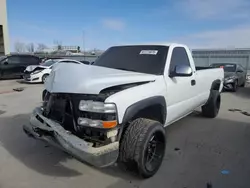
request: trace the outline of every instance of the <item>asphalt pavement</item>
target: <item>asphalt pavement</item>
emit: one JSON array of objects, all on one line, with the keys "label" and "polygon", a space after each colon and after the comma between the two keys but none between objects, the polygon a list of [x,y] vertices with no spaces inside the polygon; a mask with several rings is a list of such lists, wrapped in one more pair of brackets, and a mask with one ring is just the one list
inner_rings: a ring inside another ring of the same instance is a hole
[{"label": "asphalt pavement", "polygon": [[[132,174],[119,169],[116,165],[103,169],[94,168],[86,164],[80,162],[63,152],[42,142],[27,137],[22,130],[22,125],[28,123],[29,116],[33,109],[41,104],[41,92],[43,89],[43,84],[23,84],[13,80],[9,81],[0,81],[0,188],[49,188],[53,187],[68,188],[136,188],[140,187],[151,188],[153,187],[162,188],[250,188],[250,115],[250,88],[240,88],[237,93],[226,92],[222,94],[222,103],[220,112],[218,117],[214,119],[209,119],[202,117],[198,111],[166,128],[167,136],[167,145],[165,157],[162,166],[155,176],[146,180],[142,180]],[[24,91],[14,91],[13,88],[22,88]]]}]

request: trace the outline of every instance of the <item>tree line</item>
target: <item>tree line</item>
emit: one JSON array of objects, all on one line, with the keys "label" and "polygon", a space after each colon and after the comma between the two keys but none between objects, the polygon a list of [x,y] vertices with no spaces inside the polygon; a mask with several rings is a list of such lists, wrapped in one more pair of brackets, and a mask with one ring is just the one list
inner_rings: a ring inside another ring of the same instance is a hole
[{"label": "tree line", "polygon": [[33,43],[16,42],[15,42],[14,47],[15,51],[18,52],[29,52],[31,53],[37,51],[41,51],[47,48],[47,46],[45,44],[41,43],[36,44],[36,45]]}]

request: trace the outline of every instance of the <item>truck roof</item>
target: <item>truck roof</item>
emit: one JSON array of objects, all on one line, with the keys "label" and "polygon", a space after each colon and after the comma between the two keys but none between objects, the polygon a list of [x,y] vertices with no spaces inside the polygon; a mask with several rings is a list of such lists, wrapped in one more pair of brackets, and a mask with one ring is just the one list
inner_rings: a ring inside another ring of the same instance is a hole
[{"label": "truck roof", "polygon": [[140,43],[142,44],[138,43],[136,44],[129,44],[117,45],[113,45],[118,47],[119,46],[142,46],[146,45],[144,46],[150,45],[154,45],[165,46],[169,47],[170,46],[177,46],[188,47],[186,45],[178,43]]}]

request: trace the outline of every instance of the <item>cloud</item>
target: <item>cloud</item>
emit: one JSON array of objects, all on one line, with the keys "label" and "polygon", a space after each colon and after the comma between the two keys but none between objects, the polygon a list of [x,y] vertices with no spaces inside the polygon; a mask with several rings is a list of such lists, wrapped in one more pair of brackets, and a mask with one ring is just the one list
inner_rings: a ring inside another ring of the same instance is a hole
[{"label": "cloud", "polygon": [[106,19],[102,20],[102,22],[103,26],[109,29],[119,31],[123,30],[125,27],[125,23],[122,21],[117,19],[109,18],[110,19]]},{"label": "cloud", "polygon": [[175,42],[184,43],[188,45],[192,48],[249,48],[250,46],[250,25],[246,25],[244,26],[240,26],[227,29],[219,30],[212,30],[203,32],[199,32],[195,34],[189,35],[187,35],[183,37],[177,37],[175,41]]},{"label": "cloud", "polygon": [[249,18],[250,14],[250,1],[248,0],[178,0],[176,4],[177,9],[179,9],[179,11],[183,11],[188,14],[194,18],[203,19],[238,19]]}]

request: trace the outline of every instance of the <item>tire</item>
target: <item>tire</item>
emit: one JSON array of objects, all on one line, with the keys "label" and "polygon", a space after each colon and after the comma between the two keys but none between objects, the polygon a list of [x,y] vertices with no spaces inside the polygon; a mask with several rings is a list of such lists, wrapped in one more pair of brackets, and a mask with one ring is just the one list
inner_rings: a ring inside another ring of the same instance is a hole
[{"label": "tire", "polygon": [[233,92],[236,92],[238,88],[238,81],[236,79],[232,89]]},{"label": "tire", "polygon": [[220,92],[216,90],[212,90],[210,93],[209,99],[208,99],[207,103],[203,106],[202,107],[202,112],[203,116],[210,118],[214,118],[218,115],[220,107],[221,101],[221,99]]},{"label": "tire", "polygon": [[42,83],[45,83],[46,80],[49,75],[50,74],[44,74],[42,77]]},{"label": "tire", "polygon": [[129,125],[121,139],[120,147],[119,160],[128,170],[134,171],[138,174],[143,178],[148,178],[152,176],[157,172],[161,165],[165,152],[166,139],[165,135],[165,131],[162,124],[156,121],[152,120],[141,118],[135,120]]}]

